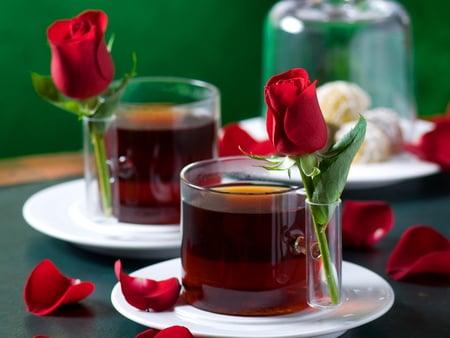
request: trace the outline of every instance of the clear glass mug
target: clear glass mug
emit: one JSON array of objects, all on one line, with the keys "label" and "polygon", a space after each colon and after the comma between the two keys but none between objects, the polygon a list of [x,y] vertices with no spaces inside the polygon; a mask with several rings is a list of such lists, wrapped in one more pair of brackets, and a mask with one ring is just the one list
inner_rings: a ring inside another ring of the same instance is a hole
[{"label": "clear glass mug", "polygon": [[178,224],[180,217],[180,194],[179,175],[182,168],[190,162],[217,157],[217,140],[220,121],[220,92],[214,85],[199,80],[171,77],[143,77],[133,79],[127,84],[120,104],[115,114],[117,170],[117,188],[118,200],[115,206],[115,215],[120,222],[140,224]]},{"label": "clear glass mug", "polygon": [[[182,239],[181,249],[183,298],[187,303],[204,310],[223,314],[259,316],[285,314],[303,310],[309,306],[328,307],[339,305],[330,303],[323,275],[320,255],[317,251],[317,241],[312,233],[311,223],[307,219],[304,190],[289,179],[287,173],[269,171],[261,167],[263,162],[243,157],[227,157],[193,163],[182,169],[181,178],[182,215],[181,219]],[[336,250],[341,250],[339,235],[330,235],[329,249],[333,257],[333,265],[338,282],[337,286],[340,297],[341,254]],[[337,234],[340,230],[339,201],[327,230]]]}]

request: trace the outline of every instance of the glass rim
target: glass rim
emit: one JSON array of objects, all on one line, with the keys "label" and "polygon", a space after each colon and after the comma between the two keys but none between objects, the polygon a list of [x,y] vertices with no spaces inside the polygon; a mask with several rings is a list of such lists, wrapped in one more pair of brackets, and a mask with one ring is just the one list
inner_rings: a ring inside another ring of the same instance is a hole
[{"label": "glass rim", "polygon": [[[191,101],[186,103],[178,104],[176,105],[183,105],[198,104],[202,102],[212,101],[219,100],[220,96],[220,92],[217,86],[211,83],[205,81],[192,78],[172,76],[143,76],[139,77],[135,77],[130,79],[127,84],[140,83],[146,82],[149,83],[179,83],[193,86],[193,87],[206,89],[210,91],[210,95],[206,98]],[[120,100],[120,105],[124,106],[129,105],[142,105],[142,102],[124,101]],[[127,90],[126,85],[123,91]]]},{"label": "glass rim", "polygon": [[306,197],[305,202],[305,203],[310,205],[317,206],[329,206],[338,205],[342,203],[342,202],[341,198],[333,202],[324,203],[322,202],[313,202],[309,201]]},{"label": "glass rim", "polygon": [[[180,182],[193,189],[200,191],[226,195],[243,195],[252,196],[275,195],[280,195],[295,192],[301,192],[302,186],[288,184],[284,181],[267,178],[268,179],[263,179],[260,177],[255,177],[255,183],[257,182],[271,184],[282,187],[284,189],[267,192],[242,192],[218,190],[215,186],[202,186],[193,182],[186,177],[188,172],[193,169],[196,169],[200,167],[208,166],[214,163],[220,164],[226,162],[256,162],[257,160],[244,156],[226,156],[193,162],[183,167],[180,173]],[[242,182],[253,182],[251,178],[245,179],[243,176]],[[231,183],[239,182],[239,180],[228,182]]]}]

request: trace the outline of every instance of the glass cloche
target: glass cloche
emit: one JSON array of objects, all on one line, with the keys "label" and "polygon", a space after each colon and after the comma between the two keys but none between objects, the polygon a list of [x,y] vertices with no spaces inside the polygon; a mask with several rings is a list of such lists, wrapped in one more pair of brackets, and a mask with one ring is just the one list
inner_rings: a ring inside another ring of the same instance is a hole
[{"label": "glass cloche", "polygon": [[[410,19],[403,7],[395,1],[375,0],[281,0],[273,6],[267,16],[264,28],[263,53],[263,84],[271,76],[295,67],[306,68],[312,80],[318,80],[318,96],[335,91],[351,92],[356,98],[355,104],[358,110],[381,109],[394,111],[402,119],[412,122],[416,115],[416,106],[414,92],[413,62]],[[338,98],[333,97],[333,102],[324,104],[336,104]]]}]

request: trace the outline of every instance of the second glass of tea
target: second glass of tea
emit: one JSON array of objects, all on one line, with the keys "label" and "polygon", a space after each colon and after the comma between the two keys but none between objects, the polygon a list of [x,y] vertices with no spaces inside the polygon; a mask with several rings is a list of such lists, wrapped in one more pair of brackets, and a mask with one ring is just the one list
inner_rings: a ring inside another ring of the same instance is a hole
[{"label": "second glass of tea", "polygon": [[116,114],[118,200],[115,210],[116,217],[120,222],[141,224],[179,224],[180,216],[180,189],[179,176],[182,168],[192,162],[217,157],[217,138],[220,121],[220,92],[214,85],[197,80],[171,77],[144,77],[133,79],[128,83]]},{"label": "second glass of tea", "polygon": [[306,276],[306,260],[304,252],[305,228],[305,197],[302,188],[280,181],[280,176],[261,167],[262,162],[243,156],[216,159],[197,162],[186,166],[181,173],[182,217],[181,223],[182,233],[182,247],[181,247],[183,298],[187,303],[204,310],[217,313],[237,315],[275,315],[299,311],[308,307],[306,296],[307,281]]}]

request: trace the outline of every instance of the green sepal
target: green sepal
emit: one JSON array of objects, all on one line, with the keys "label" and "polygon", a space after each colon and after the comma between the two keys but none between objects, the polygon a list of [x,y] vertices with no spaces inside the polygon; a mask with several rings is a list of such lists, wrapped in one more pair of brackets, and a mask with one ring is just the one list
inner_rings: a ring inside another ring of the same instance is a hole
[{"label": "green sepal", "polygon": [[274,155],[264,156],[252,154],[245,151],[240,147],[239,148],[243,154],[253,159],[258,160],[265,161],[269,165],[262,165],[263,168],[269,170],[289,170],[296,164],[295,159],[288,156],[278,156]]},{"label": "green sepal", "polygon": [[272,156],[266,158],[266,162],[267,162],[271,165],[267,166],[262,166],[266,169],[271,170],[290,170],[295,164],[295,160],[294,160],[288,156],[282,156],[284,157],[278,156]]},{"label": "green sepal", "polygon": [[115,39],[115,34],[112,34],[108,40],[106,47],[108,52],[111,53],[112,49]]}]

